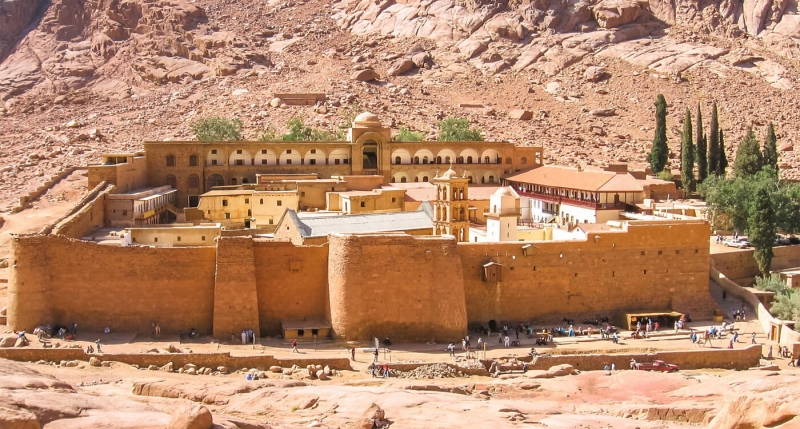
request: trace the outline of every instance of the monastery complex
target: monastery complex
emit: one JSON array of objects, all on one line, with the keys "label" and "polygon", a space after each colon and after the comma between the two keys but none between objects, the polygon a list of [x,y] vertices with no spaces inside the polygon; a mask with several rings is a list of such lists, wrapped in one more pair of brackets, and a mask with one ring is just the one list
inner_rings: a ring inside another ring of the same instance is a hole
[{"label": "monastery complex", "polygon": [[697,319],[710,318],[715,307],[709,292],[709,226],[700,207],[677,208],[656,201],[681,197],[673,184],[617,164],[604,170],[589,171],[543,165],[543,148],[500,142],[397,142],[376,116],[365,112],[356,118],[345,142],[145,142],[141,153],[103,155],[101,164],[88,166],[89,192],[73,210],[38,234],[15,236],[12,243],[8,315],[9,329],[30,330],[42,323],[68,324],[77,319],[85,327],[111,326],[118,331],[149,332],[155,320],[167,332],[190,331],[223,339],[249,328],[261,336],[288,335],[354,340],[388,337],[400,341],[450,341],[491,320],[551,322],[567,318],[609,317],[620,322],[627,312],[646,311],[691,313]]}]

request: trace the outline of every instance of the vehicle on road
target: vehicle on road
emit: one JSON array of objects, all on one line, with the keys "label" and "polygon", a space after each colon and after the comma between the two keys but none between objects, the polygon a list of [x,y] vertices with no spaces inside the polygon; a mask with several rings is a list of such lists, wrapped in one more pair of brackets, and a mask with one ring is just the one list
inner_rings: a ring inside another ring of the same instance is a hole
[{"label": "vehicle on road", "polygon": [[679,371],[679,366],[672,364],[668,364],[660,360],[656,360],[650,363],[636,363],[633,367],[637,370],[653,371],[664,372],[675,372]]}]

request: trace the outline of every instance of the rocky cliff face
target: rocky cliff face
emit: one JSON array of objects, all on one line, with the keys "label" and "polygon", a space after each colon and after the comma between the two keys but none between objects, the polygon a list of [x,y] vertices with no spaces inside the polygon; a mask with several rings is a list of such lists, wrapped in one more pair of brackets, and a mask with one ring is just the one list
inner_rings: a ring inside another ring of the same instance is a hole
[{"label": "rocky cliff face", "polygon": [[39,0],[5,0],[0,2],[0,61],[4,58],[6,54],[17,39],[21,36],[23,31],[31,22],[40,6]]}]

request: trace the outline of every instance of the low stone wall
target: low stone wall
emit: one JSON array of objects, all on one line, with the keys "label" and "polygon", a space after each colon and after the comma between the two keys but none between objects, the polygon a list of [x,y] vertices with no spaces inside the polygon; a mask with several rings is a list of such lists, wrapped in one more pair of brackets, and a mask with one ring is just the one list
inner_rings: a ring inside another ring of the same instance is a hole
[{"label": "low stone wall", "polygon": [[[660,360],[677,365],[683,370],[710,368],[718,368],[738,370],[745,370],[759,365],[762,349],[760,345],[753,345],[738,349],[689,350],[679,351],[662,351],[650,353],[596,354],[539,356],[534,363],[530,364],[530,357],[521,357],[517,359],[529,362],[528,370],[546,370],[553,366],[564,364],[568,364],[579,370],[602,370],[607,365],[616,364],[617,369],[627,369],[632,358],[639,362],[651,362],[655,360]],[[490,367],[492,360],[482,360],[483,365]]]},{"label": "low stone wall", "polygon": [[[419,367],[436,364],[429,362],[422,362],[418,363],[381,363],[383,364],[387,364],[391,369],[404,372],[411,371]],[[453,369],[469,375],[489,376],[488,369],[470,368],[465,368],[449,363],[445,363],[445,365]]]},{"label": "low stone wall", "polygon": [[51,176],[41,185],[26,195],[19,197],[19,205],[11,210],[13,214],[23,210],[28,203],[38,198],[56,183],[68,175],[77,170],[86,170],[88,167],[84,167],[72,166],[74,167],[69,167]]},{"label": "low stone wall", "polygon": [[264,370],[272,366],[290,367],[294,365],[305,367],[310,364],[325,365],[337,370],[352,370],[349,359],[345,358],[314,358],[292,359],[279,359],[270,355],[248,356],[231,356],[229,352],[219,353],[190,353],[156,354],[143,353],[133,354],[86,354],[82,349],[45,349],[23,348],[0,349],[0,358],[18,361],[32,361],[45,360],[49,361],[74,360],[88,361],[92,357],[96,357],[102,361],[112,361],[145,367],[152,365],[162,366],[170,362],[177,368],[189,363],[202,367],[212,367],[225,366],[232,370],[243,368],[258,368]]}]

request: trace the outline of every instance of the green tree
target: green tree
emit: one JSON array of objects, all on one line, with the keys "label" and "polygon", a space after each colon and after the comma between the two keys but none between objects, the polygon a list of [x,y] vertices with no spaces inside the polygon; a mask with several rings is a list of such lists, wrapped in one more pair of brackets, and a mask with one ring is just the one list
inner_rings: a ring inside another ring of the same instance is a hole
[{"label": "green tree", "polygon": [[263,131],[262,130],[257,139],[259,141],[265,142],[278,141],[282,139],[278,132],[274,127],[269,127]]},{"label": "green tree", "polygon": [[734,174],[738,177],[744,177],[753,176],[763,168],[763,157],[754,133],[752,127],[749,127],[747,134],[739,146],[734,163]]},{"label": "green tree", "polygon": [[777,318],[783,320],[792,320],[796,322],[794,330],[800,331],[800,292],[793,290],[786,294],[777,294],[774,299],[770,307],[770,312]]},{"label": "green tree", "polygon": [[769,272],[773,253],[772,249],[776,235],[777,230],[776,226],[775,213],[769,192],[765,188],[761,188],[757,192],[754,197],[749,208],[749,227],[747,231],[749,240],[754,248],[754,257],[763,276]]},{"label": "green tree", "polygon": [[470,123],[468,119],[464,118],[458,118],[451,117],[439,122],[437,125],[440,130],[438,141],[484,141],[481,130],[474,128],[470,128]]},{"label": "green tree", "polygon": [[655,133],[651,150],[648,156],[648,161],[654,174],[657,174],[663,171],[667,163],[669,154],[669,149],[667,143],[667,130],[666,126],[667,104],[663,94],[659,94],[655,103],[656,109],[656,120]]},{"label": "green tree", "polygon": [[719,136],[718,115],[716,101],[712,108],[712,113],[709,134],[708,161],[708,172],[706,177],[717,174],[720,154],[719,153]]},{"label": "green tree", "polygon": [[723,130],[719,130],[719,145],[717,153],[718,155],[716,173],[717,176],[725,176],[727,167],[729,165],[725,149],[724,138]]},{"label": "green tree", "polygon": [[787,294],[792,291],[787,287],[785,282],[781,281],[779,274],[773,274],[769,276],[756,277],[754,287],[759,290],[773,292],[777,294]]},{"label": "green tree", "polygon": [[424,135],[421,133],[412,131],[404,127],[401,127],[399,134],[392,138],[394,141],[411,142],[421,141],[424,139]]},{"label": "green tree", "polygon": [[300,118],[295,117],[287,121],[286,125],[289,130],[289,132],[281,136],[280,140],[285,141],[339,141],[345,139],[344,131],[340,130],[335,132],[313,128],[305,126],[304,121]]},{"label": "green tree", "polygon": [[779,171],[778,166],[777,138],[775,132],[773,123],[770,121],[765,141],[763,151],[763,165],[772,167],[776,175]]},{"label": "green tree", "polygon": [[218,117],[200,118],[189,126],[199,141],[237,141],[242,140],[243,123],[237,118],[230,120],[226,118]]},{"label": "green tree", "polygon": [[692,132],[691,113],[687,107],[685,114],[684,124],[681,147],[681,178],[684,191],[689,192],[692,190],[694,183],[694,160],[695,150],[692,141]]},{"label": "green tree", "polygon": [[697,124],[696,155],[697,168],[698,172],[697,182],[702,183],[708,175],[707,140],[703,131],[702,112],[700,108],[700,104],[698,102],[697,113]]}]

